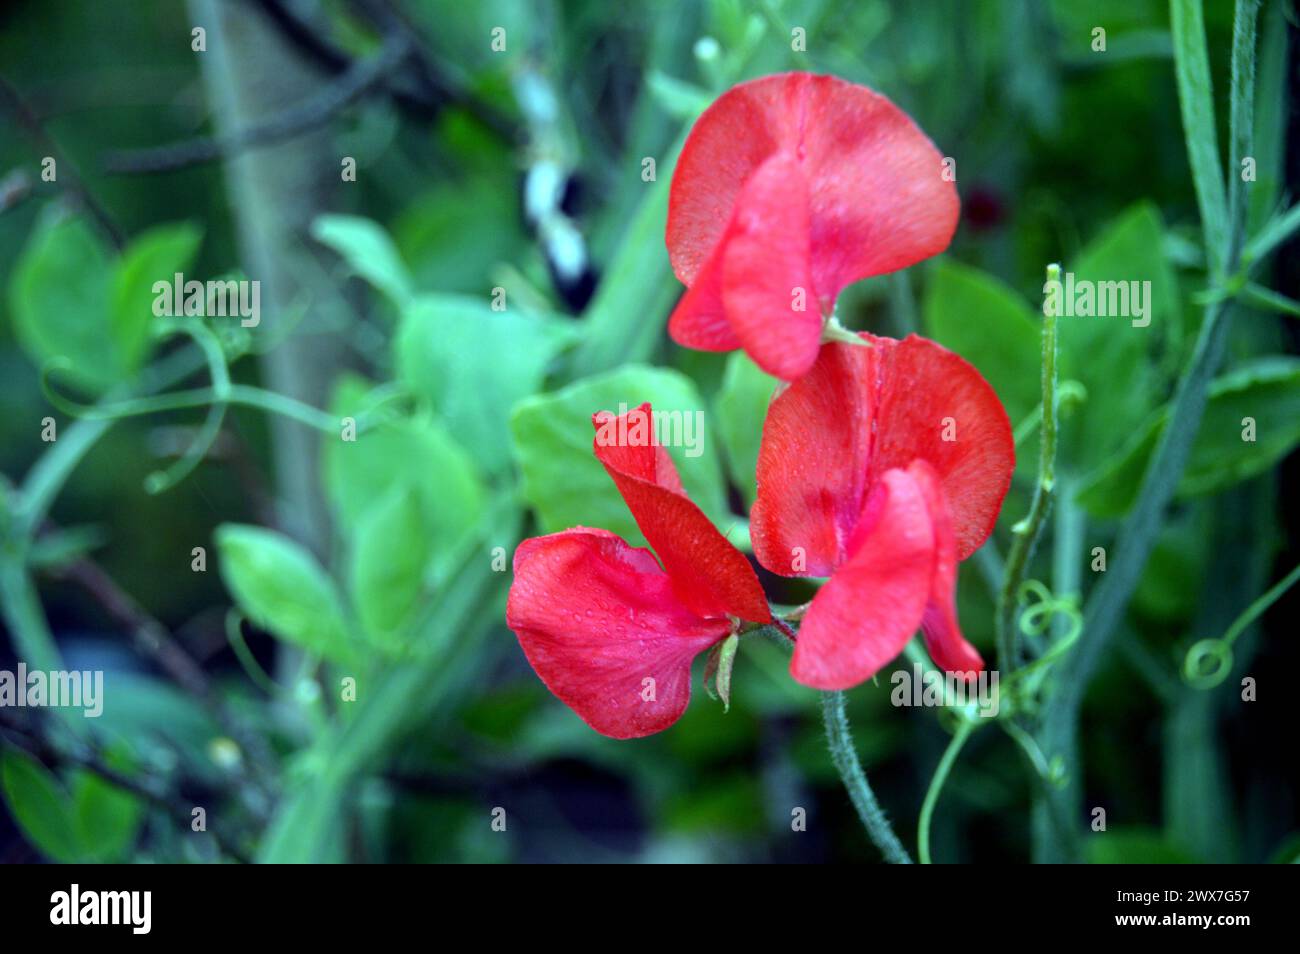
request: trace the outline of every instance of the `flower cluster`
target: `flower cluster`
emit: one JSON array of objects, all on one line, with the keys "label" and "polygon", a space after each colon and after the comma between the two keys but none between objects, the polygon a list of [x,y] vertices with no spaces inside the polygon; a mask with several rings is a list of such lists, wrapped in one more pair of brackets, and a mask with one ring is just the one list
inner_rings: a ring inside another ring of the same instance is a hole
[{"label": "flower cluster", "polygon": [[[964,360],[931,341],[829,333],[837,293],[852,281],[902,268],[945,249],[955,229],[959,202],[936,148],[903,112],[871,90],[830,77],[793,73],[754,80],[728,91],[702,115],[686,141],[672,184],[666,242],[674,270],[688,288],[668,322],[671,336],[682,345],[709,350],[744,348],[759,366],[788,382],[772,400],[763,426],[750,531],[756,560],[774,574],[827,579],[803,615],[790,668],[794,680],[817,689],[844,689],[861,683],[889,663],[920,628],[934,661],[946,670],[973,674],[983,668],[979,655],[962,636],[954,610],[957,564],[976,550],[991,532],[1014,470],[1014,443],[1005,411],[987,382]],[[530,663],[549,688],[598,732],[621,739],[660,732],[679,718],[689,701],[692,660],[742,628],[774,619],[754,569],[686,495],[670,456],[655,440],[647,403],[619,418],[597,412],[592,423],[630,437],[592,444],[653,551],[632,547],[609,531],[581,527],[525,541],[516,551],[507,618]]]}]

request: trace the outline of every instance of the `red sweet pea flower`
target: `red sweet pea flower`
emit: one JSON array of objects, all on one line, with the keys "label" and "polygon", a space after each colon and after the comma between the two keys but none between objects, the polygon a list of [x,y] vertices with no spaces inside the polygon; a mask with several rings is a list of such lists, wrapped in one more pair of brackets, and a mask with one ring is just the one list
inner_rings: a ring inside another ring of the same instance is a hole
[{"label": "red sweet pea flower", "polygon": [[934,662],[950,672],[976,672],[983,668],[979,654],[962,638],[954,607],[957,562],[971,555],[991,533],[1014,470],[1014,443],[1007,415],[992,388],[969,363],[935,343],[913,335],[900,341],[863,334],[864,345],[826,344],[811,371],[773,399],[764,427],[757,470],[758,496],[750,520],[755,556],[770,571],[787,576],[830,577],[808,608],[798,634],[790,671],[797,682],[821,689],[846,689],[868,679],[898,654],[920,626]]},{"label": "red sweet pea flower", "polygon": [[754,569],[686,495],[670,456],[655,440],[649,403],[620,417],[597,413],[594,452],[615,482],[641,530],[663,564],[649,550],[632,547],[609,531],[579,527],[522,542],[514,556],[514,579],[508,599],[507,619],[531,665],[550,690],[599,733],[616,738],[639,738],[665,729],[680,717],[689,701],[691,664],[696,655],[726,638],[742,620],[767,623],[772,617]]},{"label": "red sweet pea flower", "polygon": [[906,114],[873,90],[833,77],[787,72],[732,87],[700,116],[684,145],[671,185],[666,237],[673,270],[688,289],[670,318],[669,331],[676,342],[695,349],[725,351],[743,347],[762,369],[790,381],[807,372],[817,358],[824,322],[842,288],[860,279],[899,270],[946,249],[956,228],[959,204],[954,183],[943,176],[943,156]]}]

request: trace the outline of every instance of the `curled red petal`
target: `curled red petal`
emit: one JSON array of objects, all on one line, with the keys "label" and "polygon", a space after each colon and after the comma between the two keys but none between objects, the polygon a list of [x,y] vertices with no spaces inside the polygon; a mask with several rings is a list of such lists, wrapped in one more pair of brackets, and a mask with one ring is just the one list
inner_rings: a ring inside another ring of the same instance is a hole
[{"label": "curled red petal", "polygon": [[[699,507],[687,498],[667,451],[655,441],[651,406],[646,403],[619,418],[597,415],[594,419],[597,429],[593,450],[618,488],[636,522],[668,572],[678,599],[696,613],[707,618],[728,615],[755,622],[767,622],[772,618],[758,577],[743,554],[725,539]],[[637,428],[638,421],[650,421],[648,431]]]},{"label": "curled red petal", "polygon": [[983,669],[983,662],[979,654],[962,635],[955,608],[957,576],[957,547],[952,522],[938,477],[932,466],[918,459],[907,468],[924,495],[933,527],[935,543],[935,563],[928,603],[921,624],[927,649],[935,664],[949,672],[977,674]]},{"label": "curled red petal", "polygon": [[985,541],[993,529],[1015,469],[1015,448],[1011,426],[1004,407],[991,386],[970,363],[932,341],[913,335],[900,342],[864,335],[881,352],[880,389],[877,432],[871,461],[873,475],[907,465],[921,458],[935,468],[948,507],[957,544],[957,559],[964,560]]},{"label": "curled red petal", "polygon": [[813,283],[826,309],[845,285],[862,278],[903,268],[946,249],[955,229],[960,206],[952,176],[944,176],[943,156],[907,115],[878,93],[834,77],[786,72],[734,86],[700,116],[685,143],[671,185],[666,239],[674,272],[690,287],[726,234],[746,182],[760,165],[778,151],[798,160],[807,184],[810,250]]},{"label": "curled red petal", "polygon": [[854,534],[852,555],[816,594],[800,627],[790,669],[795,681],[821,690],[849,689],[871,677],[900,653],[920,625],[930,596],[935,567],[934,532],[925,495],[914,476],[897,468],[886,473],[870,495]]},{"label": "curled red petal", "polygon": [[741,342],[727,318],[722,296],[722,259],[725,246],[720,243],[713,256],[681,298],[669,317],[668,330],[671,337],[681,346],[703,351],[729,351],[741,348]]},{"label": "curled red petal", "polygon": [[515,552],[513,581],[507,602],[507,621],[534,670],[552,692],[598,733],[616,738],[635,738],[661,731],[679,719],[690,699],[691,665],[694,657],[726,636],[731,626],[727,619],[704,619],[693,613],[676,598],[669,579],[648,550],[633,548],[608,531],[579,528],[525,541]]},{"label": "curled red petal", "polygon": [[745,183],[738,198],[734,222],[723,243],[723,275],[722,294],[727,319],[745,351],[766,372],[786,380],[794,380],[808,371],[818,356],[823,320],[810,269],[810,233],[808,188],[799,162],[784,153],[776,153],[757,168]]},{"label": "curled red petal", "polygon": [[788,576],[828,577],[847,557],[848,540],[861,515],[866,493],[875,414],[878,349],[865,346],[825,345],[811,371],[780,392],[771,403],[764,424],[756,472],[757,498],[751,513],[751,536],[757,560],[771,572]]}]

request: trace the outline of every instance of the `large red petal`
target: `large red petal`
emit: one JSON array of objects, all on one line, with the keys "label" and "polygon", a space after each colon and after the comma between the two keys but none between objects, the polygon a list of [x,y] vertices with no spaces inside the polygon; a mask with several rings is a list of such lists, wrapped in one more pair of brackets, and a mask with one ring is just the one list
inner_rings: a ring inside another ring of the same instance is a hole
[{"label": "large red petal", "polygon": [[976,674],[984,668],[980,654],[963,638],[956,614],[957,554],[956,540],[946,501],[936,473],[928,463],[918,460],[908,467],[908,473],[915,479],[925,498],[934,531],[935,543],[935,564],[928,604],[922,619],[922,629],[929,654],[936,664],[945,671]]},{"label": "large red petal", "polygon": [[852,555],[817,593],[799,630],[790,671],[796,681],[813,688],[832,690],[851,688],[871,677],[902,651],[921,623],[931,591],[935,565],[934,532],[925,495],[914,476],[902,470],[887,471],[869,497],[851,543]]},{"label": "large red petal", "polygon": [[866,492],[875,412],[875,388],[878,349],[865,346],[826,345],[810,372],[779,393],[770,405],[764,425],[757,466],[757,498],[751,513],[751,536],[756,557],[769,571],[786,576],[828,577],[847,557],[848,540],[861,514]]},{"label": "large red petal", "polygon": [[810,271],[808,190],[799,161],[783,153],[776,153],[755,170],[741,190],[732,227],[723,241],[723,300],[728,321],[744,349],[762,369],[779,378],[793,381],[808,371],[817,357],[824,320]]},{"label": "large red petal", "polygon": [[632,548],[608,531],[578,528],[523,542],[515,553],[513,582],[507,602],[507,621],[534,670],[552,692],[599,733],[616,738],[642,737],[667,728],[680,717],[689,702],[692,659],[727,635],[729,620],[698,618],[675,598],[669,579],[648,550]]},{"label": "large red petal", "polygon": [[944,176],[943,157],[906,114],[873,90],[832,77],[787,72],[734,86],[701,115],[688,137],[676,167],[671,188],[666,237],[674,272],[690,287],[726,234],[744,183],[764,161],[778,151],[798,159],[808,185],[813,282],[825,309],[847,283],[902,268],[946,249],[956,226],[959,204],[954,183]]},{"label": "large red petal", "polygon": [[[725,539],[702,511],[687,497],[667,452],[654,439],[650,405],[646,403],[619,418],[598,414],[593,418],[597,431],[593,450],[618,488],[640,529],[662,562],[682,603],[701,616],[716,617],[729,614],[748,621],[767,622],[772,617],[757,576],[744,555]],[[650,422],[638,430],[639,420]]]},{"label": "large red petal", "polygon": [[1015,449],[1011,426],[1001,402],[987,381],[965,360],[932,341],[913,335],[900,342],[862,335],[882,352],[877,431],[872,459],[872,476],[920,459],[932,465],[938,477],[951,515],[959,560],[965,559],[983,543],[992,531],[1015,469]]}]

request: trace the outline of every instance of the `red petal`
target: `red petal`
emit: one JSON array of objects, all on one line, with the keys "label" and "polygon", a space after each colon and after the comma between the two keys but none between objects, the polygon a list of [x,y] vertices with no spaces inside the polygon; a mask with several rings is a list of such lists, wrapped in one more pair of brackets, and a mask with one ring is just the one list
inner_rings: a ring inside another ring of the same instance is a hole
[{"label": "red petal", "polygon": [[808,184],[812,274],[818,297],[828,306],[844,286],[858,279],[903,268],[946,248],[956,227],[959,205],[954,183],[944,179],[941,154],[905,113],[874,91],[833,77],[787,72],[734,86],[705,111],[689,134],[673,176],[666,234],[673,270],[686,285],[692,285],[728,229],[744,183],[762,163],[778,151],[799,160]]},{"label": "red petal", "polygon": [[848,540],[860,516],[866,494],[876,397],[870,383],[876,379],[878,348],[832,345],[823,347],[812,370],[785,389],[772,401],[765,421],[756,472],[757,498],[751,513],[751,536],[756,557],[767,570],[786,576],[828,577],[847,557]]},{"label": "red petal", "polygon": [[1015,449],[1010,422],[994,390],[971,364],[934,342],[914,335],[900,342],[864,335],[875,346],[882,348],[881,389],[877,415],[879,421],[871,463],[873,476],[892,468],[908,466],[916,458],[930,463],[937,473],[952,520],[959,560],[964,560],[986,540],[994,526],[1015,467]]},{"label": "red petal", "polygon": [[934,530],[935,544],[935,564],[928,604],[922,619],[922,628],[929,653],[935,664],[946,671],[976,674],[984,668],[979,654],[962,636],[955,608],[957,573],[956,541],[947,505],[936,473],[928,463],[917,460],[908,469],[908,473],[915,479],[925,498]]},{"label": "red petal", "polygon": [[925,494],[914,476],[900,469],[886,472],[868,500],[851,543],[852,556],[817,593],[798,632],[790,673],[797,682],[819,689],[848,689],[871,677],[901,652],[920,624],[930,595],[935,568],[934,533]]},{"label": "red petal", "polygon": [[593,450],[619,489],[640,529],[662,562],[682,603],[702,617],[717,617],[729,614],[748,621],[769,622],[770,612],[758,578],[743,554],[727,541],[685,493],[668,453],[654,440],[653,426],[647,425],[641,432],[647,439],[639,440],[634,426],[643,414],[649,423],[652,411],[648,402],[618,418],[598,414],[592,419],[598,428]]},{"label": "red petal", "polygon": [[726,317],[722,296],[722,253],[725,245],[719,244],[715,254],[680,300],[669,318],[668,327],[670,336],[681,346],[703,351],[729,351],[741,348],[741,342]]},{"label": "red petal", "polygon": [[[579,528],[525,541],[515,552],[513,581],[507,603],[507,620],[531,665],[549,689],[596,731],[615,738],[641,737],[666,729],[680,717],[689,702],[692,659],[727,635],[730,621],[701,619],[675,599],[669,579],[648,550],[632,548],[608,531]],[[653,699],[646,700],[647,687],[653,687]]]},{"label": "red petal", "polygon": [[764,371],[786,380],[795,380],[809,370],[817,356],[824,321],[810,272],[808,191],[799,162],[780,152],[764,162],[746,181],[737,203],[735,221],[723,243],[723,298],[727,319],[744,349]]}]

